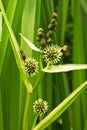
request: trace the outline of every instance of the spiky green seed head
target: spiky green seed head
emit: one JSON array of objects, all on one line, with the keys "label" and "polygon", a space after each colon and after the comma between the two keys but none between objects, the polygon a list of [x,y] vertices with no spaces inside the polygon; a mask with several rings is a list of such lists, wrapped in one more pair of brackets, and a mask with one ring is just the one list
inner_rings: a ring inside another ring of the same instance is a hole
[{"label": "spiky green seed head", "polygon": [[43,58],[46,63],[50,62],[48,63],[52,64],[55,64],[59,62],[61,58],[61,57],[63,54],[61,50],[61,47],[60,46],[51,44],[52,45],[49,45],[44,49],[43,54]]},{"label": "spiky green seed head", "polygon": [[33,75],[37,73],[38,71],[38,63],[35,59],[31,58],[29,58],[29,57],[25,59],[24,65],[26,73],[30,74],[28,75]]},{"label": "spiky green seed head", "polygon": [[33,105],[33,107],[34,113],[40,116],[45,114],[47,112],[48,108],[48,102],[47,102],[42,99],[39,99],[35,101]]}]

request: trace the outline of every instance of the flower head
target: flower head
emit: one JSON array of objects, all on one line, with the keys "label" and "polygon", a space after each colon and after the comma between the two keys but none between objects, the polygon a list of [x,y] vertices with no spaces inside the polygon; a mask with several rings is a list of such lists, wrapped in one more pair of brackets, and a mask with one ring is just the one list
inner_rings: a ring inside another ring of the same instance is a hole
[{"label": "flower head", "polygon": [[61,50],[62,50],[60,46],[51,44],[52,45],[49,45],[44,49],[43,54],[43,58],[46,63],[50,62],[48,63],[52,64],[56,64],[59,60],[60,62],[61,57],[63,54]]},{"label": "flower head", "polygon": [[30,75],[34,75],[37,71],[38,67],[38,63],[35,59],[31,58],[27,57],[29,58],[26,58],[24,64],[26,72]]},{"label": "flower head", "polygon": [[40,116],[46,113],[48,109],[48,102],[47,102],[42,99],[39,99],[35,101],[33,105],[33,108],[34,112]]}]

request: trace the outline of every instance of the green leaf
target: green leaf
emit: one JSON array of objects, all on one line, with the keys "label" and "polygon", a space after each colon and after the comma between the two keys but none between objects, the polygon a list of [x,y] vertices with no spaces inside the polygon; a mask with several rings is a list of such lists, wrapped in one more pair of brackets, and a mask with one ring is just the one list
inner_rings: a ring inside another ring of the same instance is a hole
[{"label": "green leaf", "polygon": [[1,40],[2,28],[2,13],[0,11],[0,40]]},{"label": "green leaf", "polygon": [[[19,72],[17,66],[15,62],[13,53],[10,44],[9,47],[6,49],[10,51],[6,51],[6,55],[4,63],[3,68],[2,74],[0,80],[1,99],[1,103],[0,105],[2,105],[2,113],[3,125],[3,129],[10,130],[20,130],[18,129],[19,125],[19,98],[20,94],[19,96],[20,90],[20,83]],[[2,125],[1,122],[0,120],[0,125]],[[1,128],[0,130],[2,130]]]},{"label": "green leaf", "polygon": [[[6,28],[6,24],[3,22],[2,34],[0,46],[0,73],[1,73],[3,66],[5,56],[7,47],[8,45],[8,32]],[[16,9],[17,3],[18,0],[15,0],[13,3],[13,0],[9,0],[9,2],[7,2],[6,7],[7,5],[6,10],[6,15],[8,18],[10,25],[12,26],[14,15]],[[6,1],[5,0],[5,2],[6,2]]]},{"label": "green leaf", "polygon": [[[3,122],[2,113],[2,109],[1,96],[1,90],[0,92],[0,130],[3,130]],[[0,87],[0,89],[1,89],[1,88]]]},{"label": "green leaf", "polygon": [[61,34],[61,45],[65,44],[64,43],[65,31],[66,31],[65,28],[66,30],[66,25],[68,12],[68,8],[69,0],[63,0],[62,3],[62,7],[63,5],[62,10],[62,17],[61,15],[62,19]]},{"label": "green leaf", "polygon": [[87,88],[86,84],[87,86],[87,81],[84,82],[75,90],[65,99],[55,108],[52,112],[48,115],[37,125],[36,126],[33,130],[43,130],[44,129],[54,121],[68,108],[77,98],[83,91],[84,90]]},{"label": "green leaf", "polygon": [[36,51],[41,52],[39,48],[38,48],[32,43],[24,36],[21,34],[20,35],[23,39],[29,46],[32,50]]},{"label": "green leaf", "polygon": [[0,7],[5,21],[9,34],[11,42],[11,44],[15,57],[17,65],[21,74],[23,80],[26,88],[28,92],[32,93],[30,92],[32,92],[31,86],[28,80],[24,67],[22,63],[21,58],[19,52],[20,52],[19,49],[18,43],[16,38],[15,37],[14,33],[10,25],[6,16],[6,13],[5,13],[3,5],[1,1],[0,2]]},{"label": "green leaf", "polygon": [[70,71],[83,69],[87,69],[87,64],[67,64],[63,65],[53,65],[43,69],[41,70],[48,73],[55,73],[62,72],[66,72]]},{"label": "green leaf", "polygon": [[87,119],[86,117],[85,124],[84,130],[87,130]]},{"label": "green leaf", "polygon": [[[63,46],[64,42],[66,44],[68,41],[67,42],[65,41],[66,33],[65,34],[66,30],[66,26],[68,18],[69,14],[68,16],[68,11],[70,6],[69,5],[69,0],[57,1],[55,0],[55,6],[57,9],[58,15],[59,13],[58,22],[58,26],[56,32],[57,30],[56,37],[56,43],[57,43],[61,46]],[[53,93],[54,97],[53,95],[53,103],[55,107],[58,103],[59,100],[61,102],[66,96],[69,91],[69,87],[68,78],[66,73],[55,73],[57,74],[53,74],[54,79],[53,80],[53,88],[56,88],[53,91],[54,95]],[[70,127],[69,111],[67,110],[61,115],[62,123],[61,128],[59,129],[65,130],[63,129],[69,130],[70,130],[71,125]],[[54,130],[58,129],[58,126],[57,126],[53,128]],[[54,85],[54,81],[55,83],[57,85]],[[55,124],[57,123],[52,123]]]},{"label": "green leaf", "polygon": [[87,1],[85,0],[80,0],[82,6],[86,14],[87,14]]},{"label": "green leaf", "polygon": [[[40,27],[39,22],[40,17],[40,13],[42,13],[41,9],[40,11],[41,5],[41,0],[36,1],[34,0],[25,0],[25,5],[22,16],[21,28],[21,32],[20,33],[24,35],[27,39],[30,39],[28,40],[32,42],[30,43],[34,43],[34,45],[39,44],[36,41],[36,33],[38,28]],[[26,56],[33,57],[33,58],[37,59],[37,55],[40,54],[36,52],[38,51],[34,51],[29,47],[28,43],[27,45],[25,41],[21,36],[21,47],[23,50]],[[24,84],[22,82],[21,84],[21,102],[20,100],[21,108],[20,106],[21,110],[21,117],[22,119],[23,117],[24,112],[24,107],[23,102],[23,100],[25,104],[26,95],[25,97],[26,93],[26,92],[24,88]],[[32,127],[33,122],[34,118],[35,114],[34,116],[32,109],[31,112],[29,114],[29,119],[28,124],[30,130]],[[32,85],[32,87],[34,83],[35,84],[37,76],[33,76],[35,77],[31,78]],[[22,125],[23,123],[21,118],[20,128],[20,130],[22,130]],[[36,97],[34,96],[33,95],[32,102],[34,102],[37,96]],[[32,107],[32,103],[30,107],[31,109]],[[34,53],[35,53],[35,57],[34,58]],[[39,75],[38,73],[37,75]]]},{"label": "green leaf", "polygon": [[[73,49],[72,57],[73,55],[72,60],[72,62],[78,64],[82,64],[86,63],[86,57],[85,48],[87,48],[85,44],[84,44],[85,42],[83,38],[84,38],[85,33],[83,29],[84,29],[83,26],[85,26],[86,21],[86,18],[84,21],[85,23],[82,23],[83,17],[82,18],[81,15],[81,5],[79,0],[73,0],[72,3],[72,7],[73,23],[73,46],[72,51]],[[85,92],[84,92],[81,97],[82,98],[78,98],[78,99],[73,105],[73,129],[75,130],[80,129],[78,130],[82,130],[87,116],[86,117],[87,113],[87,100],[86,102],[87,97],[87,93]],[[80,84],[87,79],[86,72],[85,70],[80,70],[78,71],[74,71],[72,77],[72,90],[76,89],[79,84]],[[84,15],[83,16],[86,14],[84,12]],[[83,124],[82,122],[83,120]]]},{"label": "green leaf", "polygon": [[[2,37],[0,45],[0,72],[1,76],[0,85],[1,104],[2,112],[0,112],[0,118],[2,115],[3,122],[1,119],[0,122],[0,130],[20,130],[19,129],[20,116],[19,118],[20,111],[20,87],[20,74],[18,70],[18,68],[15,62],[14,54],[12,53],[12,49],[10,45],[9,35],[4,19],[3,20]],[[18,34],[19,31],[20,33],[21,27],[21,21],[23,8],[25,4],[24,5],[25,0],[14,0],[16,1],[10,0],[6,0],[2,2],[6,11],[6,15],[7,17],[9,22],[13,29],[17,39],[20,38]],[[2,128],[3,125],[3,129]],[[22,103],[23,105],[23,102]]]}]

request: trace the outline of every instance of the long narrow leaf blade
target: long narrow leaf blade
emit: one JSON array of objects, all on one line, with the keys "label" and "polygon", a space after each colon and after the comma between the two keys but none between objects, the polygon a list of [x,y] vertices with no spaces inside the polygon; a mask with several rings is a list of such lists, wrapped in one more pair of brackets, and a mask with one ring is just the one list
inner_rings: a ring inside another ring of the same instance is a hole
[{"label": "long narrow leaf blade", "polygon": [[27,91],[30,92],[31,91],[32,92],[30,85],[29,87],[30,83],[28,81],[25,70],[22,68],[24,68],[21,60],[19,52],[19,48],[18,43],[13,32],[12,28],[11,28],[5,13],[3,5],[1,1],[0,2],[0,6],[4,19],[7,26],[7,30],[8,29],[11,41],[11,45],[15,56],[16,62],[20,72],[21,72],[22,77],[26,87]]},{"label": "long narrow leaf blade", "polygon": [[40,52],[39,48],[38,48],[32,43],[24,36],[21,34],[20,35],[23,39],[29,46],[32,50],[37,51],[39,51]]},{"label": "long narrow leaf blade", "polygon": [[80,1],[85,12],[87,15],[87,4],[86,0],[80,0]]},{"label": "long narrow leaf blade", "polygon": [[[2,72],[3,64],[4,62],[6,51],[8,45],[8,31],[6,30],[6,24],[3,21],[2,36],[1,36],[1,43],[0,43],[0,74]],[[13,22],[13,19],[14,19],[14,14],[15,14],[15,11],[17,6],[17,2],[18,0],[16,0],[13,2],[13,0],[10,0],[7,2],[6,15],[8,17],[9,22],[11,26]],[[4,1],[3,2],[4,3]],[[12,4],[12,3],[14,3]],[[5,1],[6,2],[6,1]]]},{"label": "long narrow leaf blade", "polygon": [[1,42],[1,38],[2,30],[2,13],[0,11],[0,40]]},{"label": "long narrow leaf blade", "polygon": [[49,73],[55,73],[62,72],[66,72],[70,71],[83,69],[87,69],[87,64],[66,64],[64,65],[57,65],[53,66],[53,65],[48,68],[44,68],[42,71]]},{"label": "long narrow leaf blade", "polygon": [[[82,64],[86,63],[86,55],[85,50],[86,46],[84,41],[84,37],[85,33],[83,29],[84,29],[83,26],[83,22],[82,24],[83,17],[81,17],[82,13],[81,12],[81,5],[79,0],[73,0],[72,2],[72,6],[73,22],[73,44],[72,48],[73,52],[72,54],[73,58],[72,56],[72,61],[73,63]],[[75,130],[79,129],[80,130],[84,129],[84,125],[87,115],[86,117],[87,113],[87,100],[86,102],[87,97],[87,93],[86,92],[82,94],[81,98],[77,98],[79,99],[73,104],[73,129]],[[72,77],[72,90],[76,89],[78,85],[82,83],[86,78],[87,80],[86,71],[82,70],[83,71],[79,70],[81,71],[74,71]],[[86,23],[86,18],[85,21]],[[83,120],[83,124],[82,122]],[[85,26],[85,23],[84,24]]]}]

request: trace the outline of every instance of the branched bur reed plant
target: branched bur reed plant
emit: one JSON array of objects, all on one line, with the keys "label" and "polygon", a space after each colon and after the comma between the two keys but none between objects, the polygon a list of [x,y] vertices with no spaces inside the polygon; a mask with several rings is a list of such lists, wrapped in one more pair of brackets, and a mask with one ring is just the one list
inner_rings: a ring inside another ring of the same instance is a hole
[{"label": "branched bur reed plant", "polygon": [[[41,47],[38,48],[25,38],[22,34],[20,34],[22,37],[32,49],[38,52],[39,52],[40,57],[39,64],[35,59],[27,57],[26,57],[23,52],[24,51],[19,51],[22,53],[20,53],[23,60],[25,70],[28,75],[28,76],[32,78],[31,76],[35,75],[38,71],[38,67],[40,68],[40,72],[39,75],[40,75],[39,79],[37,79],[35,86],[32,87],[33,91],[34,92],[37,88],[40,82],[43,77],[45,72],[53,73],[56,72],[60,72],[61,70],[66,71],[72,70],[76,68],[77,69],[79,69],[80,66],[77,67],[77,65],[59,65],[63,55],[63,52],[67,51],[68,48],[67,45],[65,45],[62,47],[56,44],[54,44],[54,34],[56,30],[57,25],[57,21],[58,15],[56,12],[53,12],[51,16],[50,24],[48,26],[48,31],[45,35],[44,33],[44,29],[43,28],[39,28],[37,31],[37,35],[36,39]],[[35,127],[37,120],[39,116],[43,116],[48,109],[48,102],[43,100],[44,99],[38,99],[34,102],[33,107],[34,112],[36,115],[32,128],[33,130],[37,130],[45,128],[47,124],[44,123],[47,120],[48,123],[48,118],[49,116],[49,120],[52,120],[50,115],[51,113],[49,114],[47,118],[44,119],[42,124],[41,123]],[[23,130],[28,130],[28,124],[25,123],[28,121],[26,121],[28,113],[28,108],[26,112],[26,107],[29,105],[27,101],[26,103],[24,117],[23,126]],[[52,111],[53,115],[55,113],[55,110],[54,110]],[[44,126],[42,125],[44,124]],[[82,68],[82,65],[81,66]],[[53,112],[54,111],[54,113]]]},{"label": "branched bur reed plant", "polygon": [[[58,15],[56,12],[53,12],[51,18],[50,24],[48,26],[48,31],[46,35],[46,39],[45,36],[43,28],[39,28],[37,31],[37,35],[36,39],[39,43],[40,47],[38,48],[33,45],[29,42],[30,47],[36,51],[38,51],[40,55],[40,63],[34,59],[29,57],[26,57],[22,50],[20,50],[20,55],[22,59],[27,76],[29,76],[29,78],[33,78],[31,77],[34,76],[38,71],[38,66],[40,69],[41,74],[39,73],[40,76],[39,79],[37,79],[35,86],[32,87],[33,91],[37,88],[40,82],[44,75],[44,71],[43,70],[44,68],[47,69],[51,67],[51,65],[59,64],[62,56],[63,55],[63,51],[66,51],[67,50],[67,46],[65,45],[62,47],[58,46],[57,44],[53,44],[54,42],[53,36],[56,30],[57,25],[57,21]],[[48,110],[48,102],[44,101],[43,99],[39,99],[35,101],[33,107],[34,112],[36,113],[36,117],[32,128],[34,127],[37,121],[38,117],[39,116],[40,116],[44,115],[47,110]],[[29,105],[27,101],[26,103],[24,116],[23,129],[25,130],[25,128],[28,129],[28,126],[26,124],[27,121],[26,121],[28,113],[28,108],[26,111],[26,109],[28,106]],[[28,40],[21,34],[20,34],[25,41]]]},{"label": "branched bur reed plant", "polygon": [[[50,24],[48,26],[48,31],[46,35],[44,34],[44,30],[41,28],[38,29],[36,38],[39,43],[40,47],[38,48],[33,44],[25,37],[21,34],[20,34],[21,36],[29,46],[33,50],[39,53],[40,58],[39,63],[34,58],[30,57],[26,57],[23,52],[18,45],[18,43],[13,31],[9,23],[5,12],[3,6],[2,2],[0,0],[0,8],[2,12],[4,20],[6,24],[8,30],[12,48],[14,53],[15,59],[19,70],[24,83],[27,91],[25,107],[24,111],[23,122],[23,130],[29,130],[29,122],[28,118],[30,113],[30,109],[34,109],[33,110],[35,114],[36,114],[34,122],[32,126],[32,130],[42,130],[49,126],[52,122],[56,120],[77,98],[83,91],[86,87],[87,81],[86,81],[83,83],[66,98],[54,109],[44,118],[37,124],[37,121],[38,117],[44,116],[44,115],[50,107],[48,102],[43,100],[44,99],[36,99],[36,100],[33,104],[32,108],[30,106],[31,101],[35,90],[37,89],[40,82],[44,75],[44,73],[50,73],[67,72],[73,70],[87,69],[87,64],[60,64],[61,59],[64,51],[67,51],[67,46],[65,45],[62,47],[54,43],[54,36],[53,36],[56,30],[58,14],[55,12],[52,13]],[[30,81],[30,78],[33,78],[34,75],[37,74],[38,71],[39,77],[36,81],[35,85],[33,87]],[[40,73],[39,71],[40,69]]]}]

